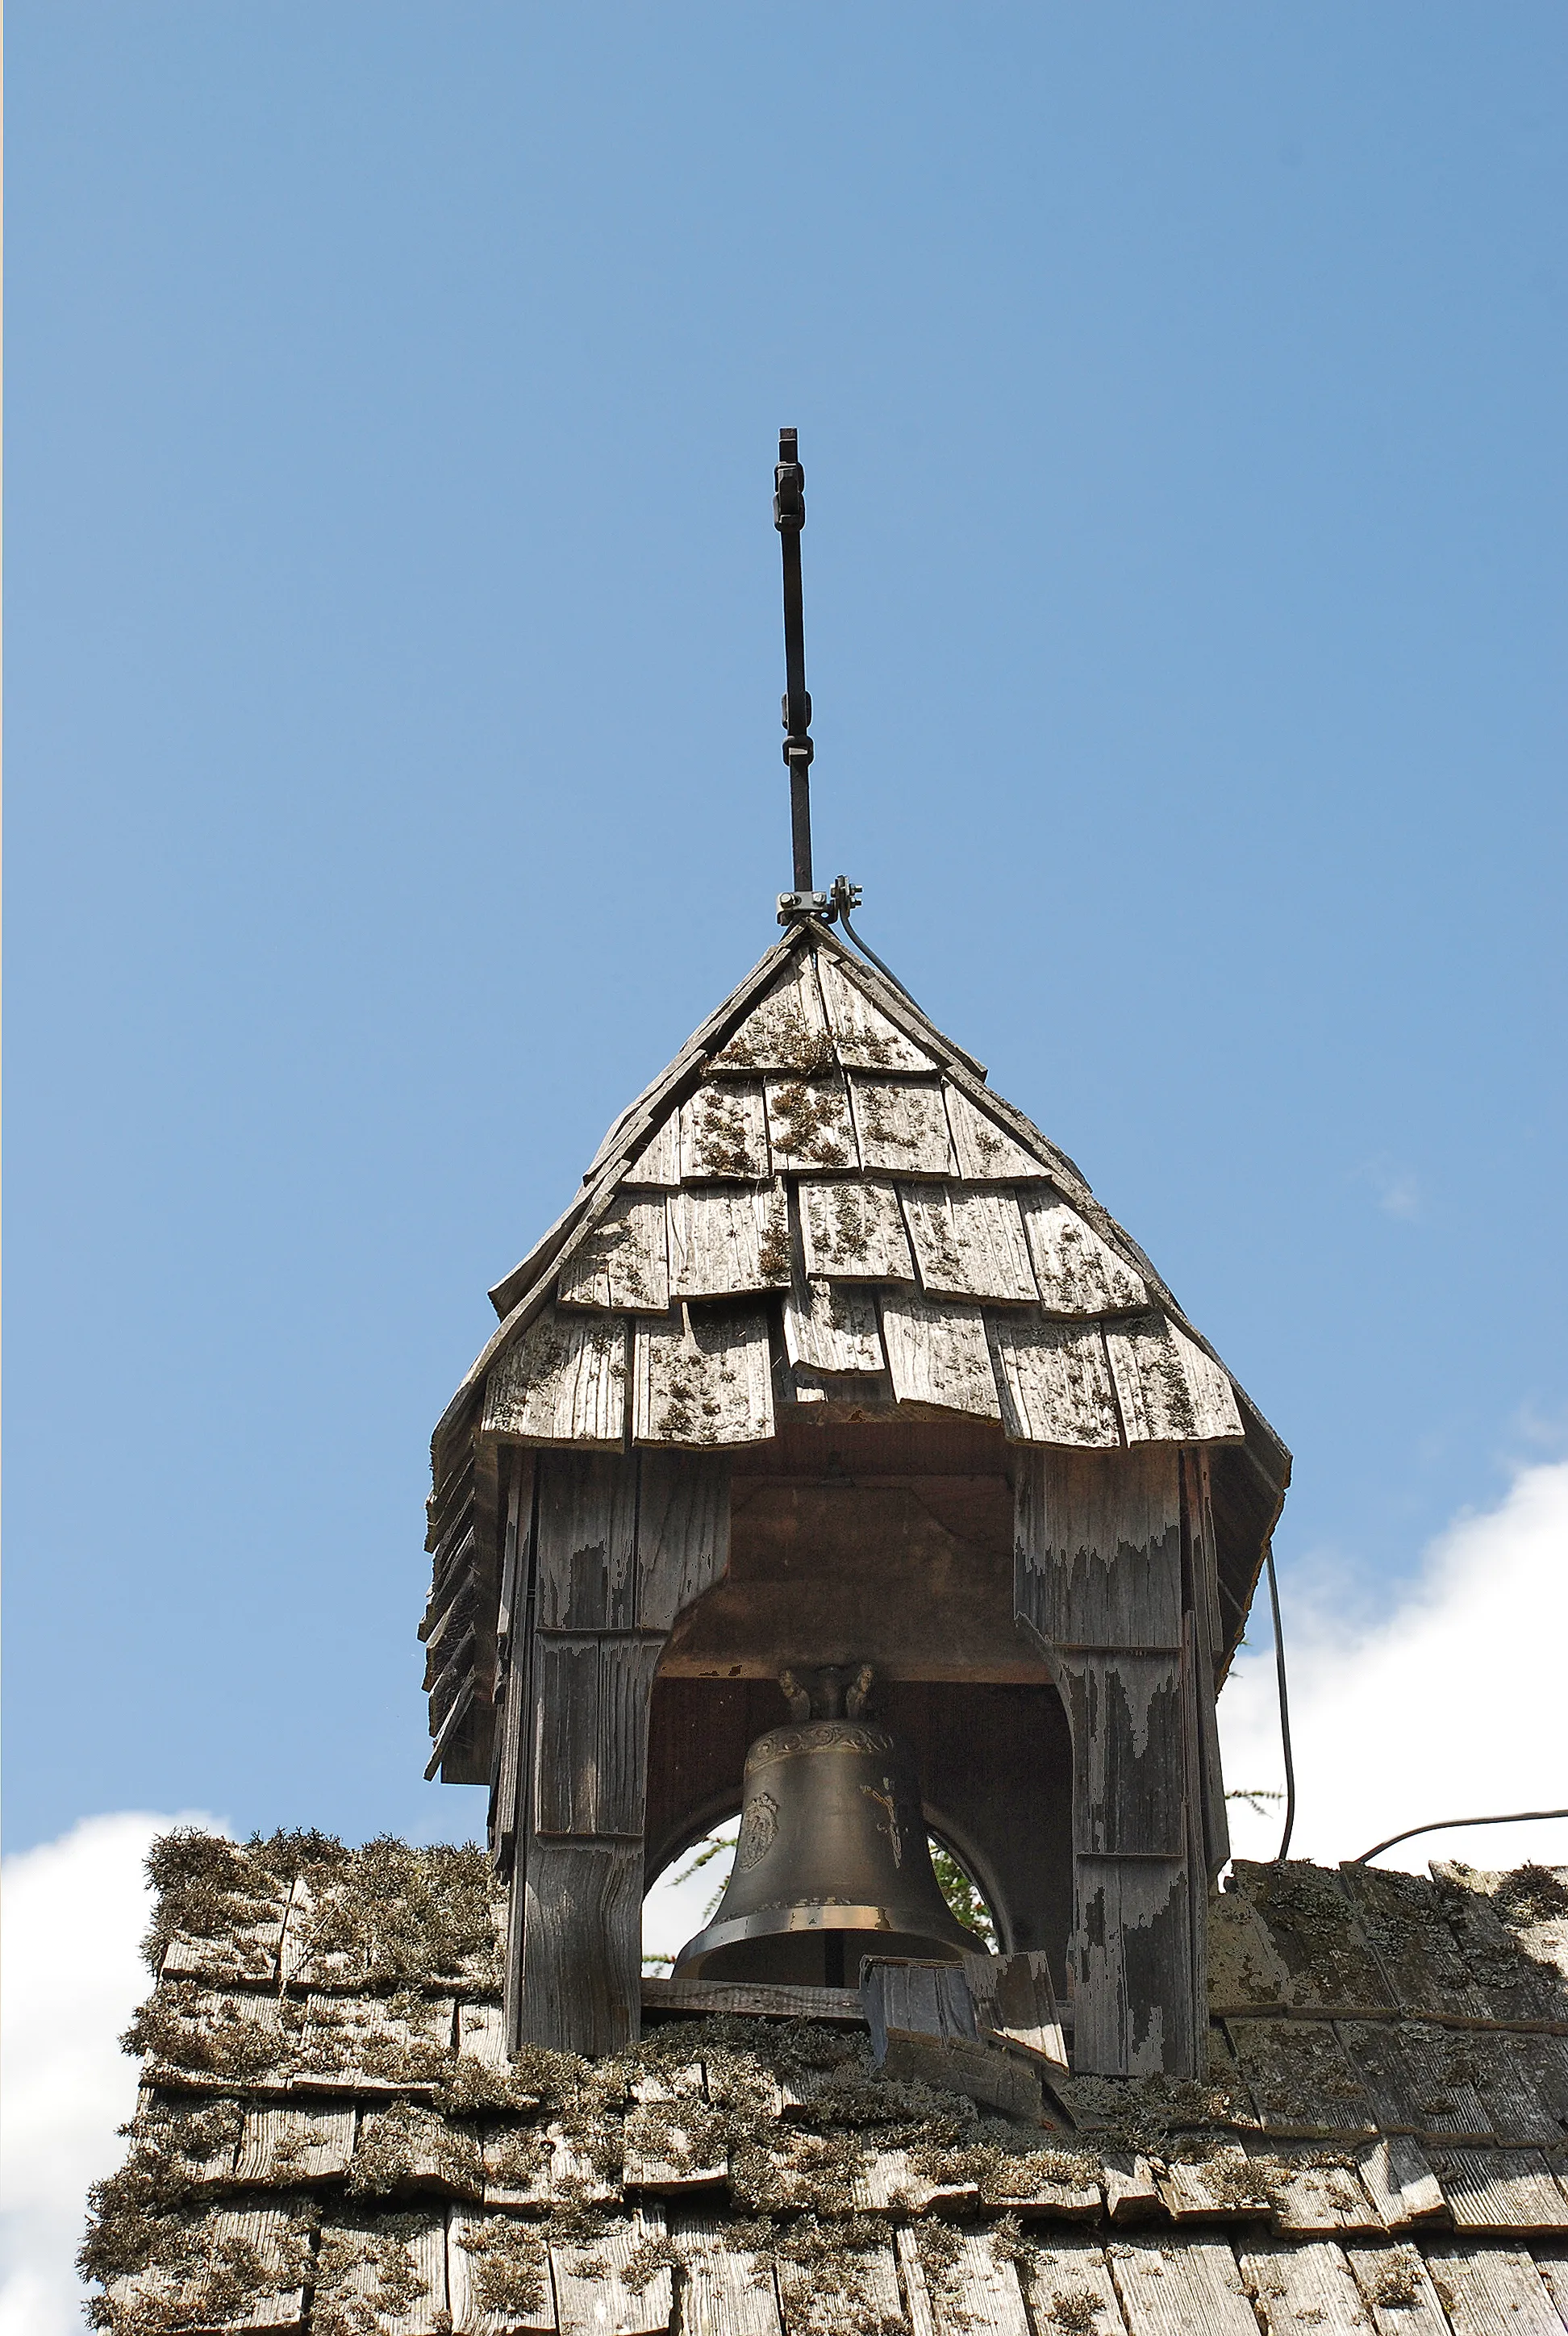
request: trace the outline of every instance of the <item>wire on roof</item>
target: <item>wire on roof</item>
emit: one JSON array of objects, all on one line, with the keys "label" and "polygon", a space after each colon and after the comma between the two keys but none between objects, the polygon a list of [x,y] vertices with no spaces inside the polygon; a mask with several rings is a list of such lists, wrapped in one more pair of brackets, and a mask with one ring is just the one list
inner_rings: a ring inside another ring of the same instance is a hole
[{"label": "wire on roof", "polygon": [[1271,1539],[1265,1545],[1265,1559],[1268,1575],[1275,1646],[1280,1720],[1286,1781],[1286,1813],[1284,1827],[1275,1863],[1285,1862],[1293,1830],[1296,1812],[1296,1792],[1289,1709],[1287,1673],[1275,1564]]},{"label": "wire on roof", "polygon": [[851,924],[849,910],[860,904],[861,888],[852,884],[841,874],[834,881],[830,896],[836,910],[837,919],[853,946],[877,969],[924,1019],[928,1018],[913,996],[892,971],[861,938]]},{"label": "wire on roof", "polygon": [[1357,1864],[1365,1864],[1386,1850],[1404,1841],[1432,1831],[1479,1825],[1568,1818],[1568,1807],[1437,1821],[1409,1828],[1380,1842],[1348,1863]]}]

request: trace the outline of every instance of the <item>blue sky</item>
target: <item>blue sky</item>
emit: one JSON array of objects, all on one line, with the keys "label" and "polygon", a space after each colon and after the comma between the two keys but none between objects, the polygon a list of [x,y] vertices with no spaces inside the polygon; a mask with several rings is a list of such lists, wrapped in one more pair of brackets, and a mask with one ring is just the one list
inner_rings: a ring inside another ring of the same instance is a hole
[{"label": "blue sky", "polygon": [[1436,1533],[1564,1441],[1563,585],[1567,21],[1557,5],[1446,5],[670,7],[15,0],[9,13],[9,1845],[19,1849],[99,1810],[202,1806],[236,1825],[467,1834],[480,1797],[424,1785],[418,1648],[426,1436],[492,1319],[482,1293],[563,1204],[607,1123],[765,948],[788,867],[771,462],[781,422],[802,430],[819,868],[864,884],[866,938],[1088,1174],[1295,1450],[1282,1578],[1387,1607]]}]

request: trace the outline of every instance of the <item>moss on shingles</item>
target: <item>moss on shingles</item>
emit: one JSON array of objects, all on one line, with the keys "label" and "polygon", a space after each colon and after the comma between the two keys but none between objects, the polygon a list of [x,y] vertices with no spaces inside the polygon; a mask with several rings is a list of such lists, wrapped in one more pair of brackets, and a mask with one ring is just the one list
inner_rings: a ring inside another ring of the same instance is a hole
[{"label": "moss on shingles", "polygon": [[89,2325],[114,2331],[114,2336],[172,2336],[172,2331],[220,2327],[242,2321],[261,2298],[301,2289],[311,2280],[315,2215],[311,2209],[269,2200],[276,2217],[265,2246],[220,2208],[200,2212],[178,2207],[148,2216],[143,2233],[134,2240],[99,2221],[78,2256],[84,2276],[119,2284],[119,2292],[93,2296],[85,2308]]},{"label": "moss on shingles", "polygon": [[298,1950],[302,1976],[315,1976],[343,1965],[374,1987],[426,1983],[461,1977],[474,1984],[500,1984],[500,1963],[492,1877],[483,1853],[475,1845],[435,1845],[417,1851],[388,1835],[368,1842],[321,1873],[306,1870],[313,1903],[299,1929]]}]

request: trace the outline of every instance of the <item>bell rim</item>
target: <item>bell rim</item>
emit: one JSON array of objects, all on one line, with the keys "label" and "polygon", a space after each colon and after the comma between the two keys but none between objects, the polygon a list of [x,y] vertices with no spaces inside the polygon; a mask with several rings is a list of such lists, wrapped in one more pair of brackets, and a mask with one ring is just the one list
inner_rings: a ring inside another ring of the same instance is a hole
[{"label": "bell rim", "polygon": [[[762,1909],[711,1925],[687,1942],[677,1958],[671,1974],[677,1974],[687,1965],[730,1946],[755,1941],[823,1934],[830,1931],[880,1934],[888,1938],[919,1936],[940,1947],[943,1940],[923,1925],[892,1918],[892,1910],[879,1906],[849,1904],[839,1902],[794,1902],[772,1909]],[[954,1944],[953,1961],[969,1952],[984,1952],[980,1940],[952,1919],[969,1944]],[[758,1922],[762,1913],[784,1918]],[[928,1960],[950,1960],[936,1954]]]}]

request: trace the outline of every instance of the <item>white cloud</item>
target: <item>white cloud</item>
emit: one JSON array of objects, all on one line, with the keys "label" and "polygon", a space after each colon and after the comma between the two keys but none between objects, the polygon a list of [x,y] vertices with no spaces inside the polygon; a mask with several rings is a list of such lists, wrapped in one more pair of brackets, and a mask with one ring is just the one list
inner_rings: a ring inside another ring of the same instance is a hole
[{"label": "white cloud", "polygon": [[[1333,1864],[1405,1827],[1444,1817],[1568,1806],[1568,1732],[1563,1711],[1563,1650],[1568,1642],[1568,1462],[1524,1467],[1496,1509],[1462,1515],[1428,1547],[1418,1579],[1389,1612],[1346,1621],[1344,1587],[1325,1578],[1281,1581],[1299,1810],[1291,1853]],[[1265,1591],[1254,1628],[1263,1643],[1240,1659],[1219,1707],[1227,1778],[1232,1787],[1283,1784]],[[1378,1863],[1422,1872],[1434,1857],[1504,1869],[1528,1860],[1568,1864],[1568,1821],[1528,1826],[1492,1826],[1433,1834],[1396,1848]],[[1260,1817],[1232,1803],[1232,1838],[1239,1855],[1270,1857],[1278,1847],[1281,1816]]]},{"label": "white cloud", "polygon": [[1371,1186],[1377,1195],[1378,1204],[1387,1214],[1406,1221],[1417,1219],[1424,1213],[1425,1192],[1419,1180],[1412,1170],[1399,1165],[1384,1154],[1365,1163],[1355,1174]]},{"label": "white cloud", "polygon": [[73,2267],[89,2184],[113,2170],[124,2149],[116,2131],[135,2108],[136,2068],[116,2040],[151,1984],[138,1951],[150,1914],[141,1862],[154,1835],[180,1820],[140,1812],[86,1818],[60,1840],[6,1859],[0,1873],[4,1898],[5,1956],[0,1988],[0,2336],[80,2336],[83,2292]]}]

